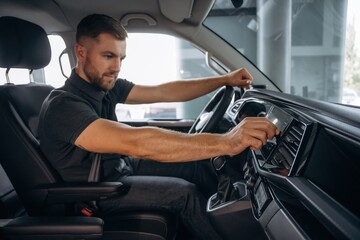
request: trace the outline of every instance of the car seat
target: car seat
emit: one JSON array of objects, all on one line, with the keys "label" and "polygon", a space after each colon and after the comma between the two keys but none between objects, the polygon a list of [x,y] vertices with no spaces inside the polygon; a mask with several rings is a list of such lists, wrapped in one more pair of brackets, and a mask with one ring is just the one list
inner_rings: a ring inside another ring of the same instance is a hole
[{"label": "car seat", "polygon": [[[29,217],[49,216],[66,217],[78,215],[76,206],[80,203],[87,203],[103,199],[126,194],[127,187],[120,182],[80,182],[74,183],[64,182],[58,173],[51,165],[41,151],[37,135],[37,126],[40,109],[43,101],[53,88],[49,85],[32,83],[20,85],[11,84],[7,75],[8,83],[0,87],[0,125],[1,129],[0,146],[0,161],[4,169],[15,189]],[[33,23],[13,17],[0,17],[0,67],[9,69],[14,68],[23,68],[31,70],[42,68],[49,64],[51,53],[50,46],[45,30]],[[165,239],[174,239],[176,230],[176,217],[169,213],[147,211],[133,211],[115,216],[104,217],[104,230],[102,239],[152,239],[156,240]],[[95,217],[92,225],[99,228],[99,223]],[[73,222],[73,217],[68,221]]]}]

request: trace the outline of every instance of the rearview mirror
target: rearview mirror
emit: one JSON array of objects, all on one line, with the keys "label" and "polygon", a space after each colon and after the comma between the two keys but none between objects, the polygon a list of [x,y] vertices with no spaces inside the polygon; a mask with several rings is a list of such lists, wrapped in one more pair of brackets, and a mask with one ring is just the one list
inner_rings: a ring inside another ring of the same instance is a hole
[{"label": "rearview mirror", "polygon": [[242,0],[231,0],[232,3],[235,8],[237,8],[241,7],[244,1]]}]

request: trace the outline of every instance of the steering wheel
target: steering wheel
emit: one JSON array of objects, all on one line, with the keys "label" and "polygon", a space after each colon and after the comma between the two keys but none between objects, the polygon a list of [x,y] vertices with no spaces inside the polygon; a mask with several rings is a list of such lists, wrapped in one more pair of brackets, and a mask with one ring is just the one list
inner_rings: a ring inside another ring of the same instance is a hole
[{"label": "steering wheel", "polygon": [[201,112],[188,132],[191,134],[193,133],[210,132],[214,129],[224,114],[230,103],[232,99],[234,92],[234,88],[230,86],[226,86],[221,88],[210,100]]}]

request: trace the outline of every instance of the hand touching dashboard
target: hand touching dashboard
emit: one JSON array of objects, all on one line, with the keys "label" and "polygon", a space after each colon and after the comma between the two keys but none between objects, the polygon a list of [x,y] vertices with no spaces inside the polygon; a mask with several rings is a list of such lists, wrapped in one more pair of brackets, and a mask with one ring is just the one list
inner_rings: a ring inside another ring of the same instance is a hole
[{"label": "hand touching dashboard", "polygon": [[249,147],[250,149],[255,150],[259,150],[262,146],[266,144],[268,139],[273,139],[275,135],[279,134],[279,131],[274,124],[273,124],[267,119],[263,117],[247,117],[238,124],[228,132],[225,134],[226,138],[229,142],[225,145],[229,147],[229,149],[227,152],[231,153],[228,155],[235,155],[243,151]]},{"label": "hand touching dashboard", "polygon": [[[292,112],[288,109],[284,110],[274,104],[269,102],[251,98],[245,98],[237,101],[226,111],[227,118],[235,124],[239,124],[245,119],[249,119],[249,117],[265,117],[271,122],[280,130],[280,133],[273,138],[266,141],[260,149],[252,149],[253,155],[260,167],[267,171],[277,173],[285,176],[289,175],[294,164],[299,165],[301,161],[300,156],[303,150],[301,143],[302,143],[304,137],[310,134],[312,126],[310,122]],[[298,162],[294,160],[299,159]]]}]

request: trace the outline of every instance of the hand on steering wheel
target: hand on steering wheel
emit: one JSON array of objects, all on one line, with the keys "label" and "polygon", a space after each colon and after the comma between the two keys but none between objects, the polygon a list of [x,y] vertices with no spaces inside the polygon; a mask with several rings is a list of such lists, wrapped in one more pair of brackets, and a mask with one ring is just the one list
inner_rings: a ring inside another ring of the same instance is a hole
[{"label": "hand on steering wheel", "polygon": [[207,132],[211,132],[216,126],[224,114],[230,103],[232,99],[234,92],[234,88],[230,86],[226,86],[221,88],[210,100],[201,112],[197,118],[189,131],[190,134],[195,133]]}]

